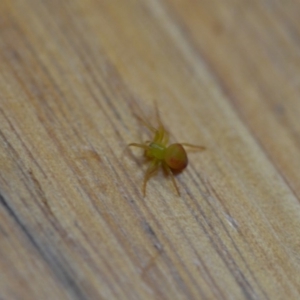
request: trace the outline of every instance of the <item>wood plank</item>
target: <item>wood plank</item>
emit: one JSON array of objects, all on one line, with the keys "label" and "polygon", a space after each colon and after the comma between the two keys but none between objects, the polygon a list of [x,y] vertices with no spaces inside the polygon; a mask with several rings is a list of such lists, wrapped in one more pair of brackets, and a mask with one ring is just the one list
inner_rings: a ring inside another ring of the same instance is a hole
[{"label": "wood plank", "polygon": [[[300,3],[292,0],[283,5],[276,1],[216,0],[182,1],[178,0],[126,1],[84,0],[71,1],[5,0],[0,2],[0,148],[0,299],[300,299],[300,267],[299,262],[300,232],[299,85],[299,23]],[[171,134],[171,140],[207,146],[206,152],[189,151],[189,165],[176,179],[181,193],[178,197],[168,177],[159,172],[148,181],[146,198],[141,191],[146,166],[142,149],[126,148],[129,142],[139,143],[152,137],[138,119],[138,115],[157,127],[154,102],[158,105],[162,121]]]}]

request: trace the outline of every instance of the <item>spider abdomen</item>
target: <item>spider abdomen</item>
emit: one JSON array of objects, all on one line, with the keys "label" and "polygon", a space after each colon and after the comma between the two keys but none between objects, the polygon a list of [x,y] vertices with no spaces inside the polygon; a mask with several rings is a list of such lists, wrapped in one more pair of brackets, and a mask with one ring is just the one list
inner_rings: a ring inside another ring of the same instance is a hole
[{"label": "spider abdomen", "polygon": [[167,165],[173,170],[180,171],[184,169],[187,165],[188,164],[188,160],[186,152],[182,145],[178,143],[175,143],[166,148],[164,160]]}]

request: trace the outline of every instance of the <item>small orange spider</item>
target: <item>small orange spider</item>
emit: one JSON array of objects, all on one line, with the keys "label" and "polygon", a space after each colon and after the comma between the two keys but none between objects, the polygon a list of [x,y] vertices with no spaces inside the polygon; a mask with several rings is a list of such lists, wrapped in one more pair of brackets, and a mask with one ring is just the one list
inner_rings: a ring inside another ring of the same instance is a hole
[{"label": "small orange spider", "polygon": [[146,186],[149,179],[157,170],[161,166],[166,174],[171,176],[172,182],[176,190],[178,195],[180,195],[180,193],[174,177],[174,173],[178,173],[185,169],[188,163],[187,154],[183,146],[186,146],[196,148],[203,151],[206,147],[194,145],[187,143],[175,143],[168,146],[169,140],[169,134],[166,130],[161,121],[157,107],[156,108],[156,112],[159,123],[159,127],[155,128],[151,125],[138,116],[135,116],[154,134],[153,141],[147,141],[141,144],[137,143],[131,143],[127,146],[133,146],[145,149],[144,155],[151,161],[149,166],[145,174],[144,179],[142,191],[144,196],[146,195]]}]

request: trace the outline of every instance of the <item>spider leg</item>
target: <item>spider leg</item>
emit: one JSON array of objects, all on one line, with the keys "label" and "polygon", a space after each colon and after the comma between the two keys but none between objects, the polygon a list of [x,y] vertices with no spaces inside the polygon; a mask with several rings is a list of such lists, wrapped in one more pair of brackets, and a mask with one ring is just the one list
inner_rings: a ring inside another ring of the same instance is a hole
[{"label": "spider leg", "polygon": [[128,146],[133,146],[145,149],[146,151],[149,147],[145,144],[133,143],[129,143],[131,144],[128,144]]},{"label": "spider leg", "polygon": [[163,163],[163,168],[167,174],[168,175],[171,177],[171,182],[172,180],[173,185],[175,188],[178,195],[179,196],[180,196],[180,192],[178,187],[176,183],[174,175],[172,171],[166,163]]},{"label": "spider leg", "polygon": [[154,173],[156,172],[160,164],[160,161],[159,161],[155,159],[155,160],[152,161],[147,170],[144,177],[143,187],[142,191],[143,191],[144,198],[146,194],[146,188],[147,182],[153,174]]},{"label": "spider leg", "polygon": [[163,124],[161,120],[160,114],[158,108],[157,101],[154,101],[154,104],[156,113],[156,117],[158,121],[159,126],[163,128],[164,128]]},{"label": "spider leg", "polygon": [[169,135],[164,126],[161,119],[157,103],[158,102],[154,101],[155,110],[156,114],[157,122],[158,120],[159,128],[157,130],[158,133],[156,137],[156,141],[159,142],[163,142],[161,143],[166,144],[168,143]]},{"label": "spider leg", "polygon": [[187,143],[181,143],[181,145],[197,149],[201,151],[206,149],[206,147],[197,145],[195,145]]},{"label": "spider leg", "polygon": [[146,127],[151,131],[151,132],[156,133],[157,129],[155,128],[150,124],[142,118],[139,116],[135,114],[136,118]]},{"label": "spider leg", "polygon": [[163,142],[164,145],[168,145],[169,141],[169,134],[166,130],[164,136],[162,143]]}]

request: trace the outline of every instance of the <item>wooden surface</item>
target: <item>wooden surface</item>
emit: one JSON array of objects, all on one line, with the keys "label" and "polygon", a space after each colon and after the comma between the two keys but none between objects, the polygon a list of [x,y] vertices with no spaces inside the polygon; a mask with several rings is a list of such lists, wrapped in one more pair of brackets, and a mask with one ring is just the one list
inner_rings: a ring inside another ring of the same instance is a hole
[{"label": "wooden surface", "polygon": [[[105,0],[1,0],[0,5],[0,169],[0,299],[247,299],[300,299],[300,54],[300,2],[267,0],[153,0],[145,1],[123,0],[117,1]],[[135,115],[140,114],[157,126],[153,100],[157,101],[163,121],[176,141],[205,145],[208,149],[204,152],[189,153],[189,167],[176,178],[182,195],[177,197],[168,179],[159,173],[149,181],[146,198],[142,197],[141,188],[146,165],[142,164],[142,152],[137,149],[125,150],[127,143],[150,139],[147,130],[141,126]]]}]

